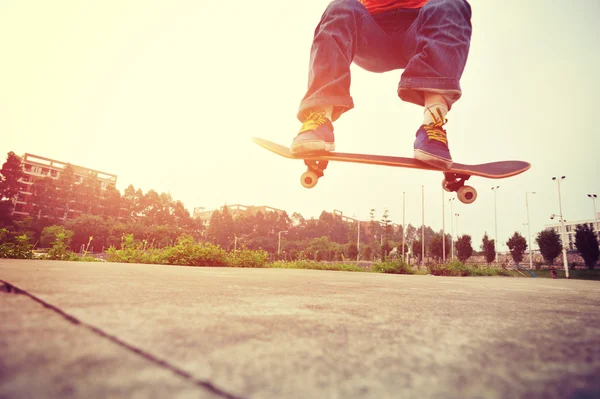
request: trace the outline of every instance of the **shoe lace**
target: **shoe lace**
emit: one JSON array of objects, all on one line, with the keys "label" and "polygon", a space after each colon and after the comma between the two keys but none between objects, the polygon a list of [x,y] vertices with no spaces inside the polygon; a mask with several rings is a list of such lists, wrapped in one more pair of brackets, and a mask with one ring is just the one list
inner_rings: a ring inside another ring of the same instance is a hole
[{"label": "shoe lace", "polygon": [[325,111],[318,112],[310,112],[303,124],[301,128],[299,133],[302,133],[306,131],[310,131],[315,130],[320,126],[328,122],[328,120],[325,116]]},{"label": "shoe lace", "polygon": [[433,117],[434,122],[427,124],[423,126],[427,134],[428,140],[435,140],[440,142],[444,144],[444,145],[448,145],[447,135],[445,130],[443,129],[443,125],[447,124],[447,119],[443,118],[440,110],[436,109],[438,115],[436,116],[429,108],[427,109]]}]

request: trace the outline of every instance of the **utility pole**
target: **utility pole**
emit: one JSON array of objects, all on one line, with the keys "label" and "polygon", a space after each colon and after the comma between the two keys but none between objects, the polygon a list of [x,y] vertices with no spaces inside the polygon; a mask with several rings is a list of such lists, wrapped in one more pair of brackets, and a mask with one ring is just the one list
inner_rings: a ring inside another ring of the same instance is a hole
[{"label": "utility pole", "polygon": [[529,242],[529,251],[530,265],[530,269],[533,269],[532,256],[533,245],[531,239],[531,234],[530,221],[529,212],[528,199],[527,194],[531,193],[532,194],[536,194],[536,192],[526,192],[526,199],[527,219],[528,230]]},{"label": "utility pole", "polygon": [[497,222],[497,218],[496,197],[496,193],[500,186],[496,186],[491,188],[494,194],[494,204],[495,224],[495,255],[496,265],[498,265],[498,249],[499,245],[498,243]]},{"label": "utility pole", "polygon": [[561,234],[563,261],[565,272],[566,278],[569,279],[569,274],[567,258],[566,250],[566,246],[564,236],[565,230],[564,220],[562,211],[562,207],[560,187],[560,182],[566,178],[566,176],[559,177],[561,178],[554,177],[551,179],[556,181],[558,185],[559,207],[561,226]]},{"label": "utility pole", "polygon": [[403,211],[402,230],[402,256],[403,262],[406,262],[405,253],[405,236],[406,232],[405,223],[405,192],[403,192]]},{"label": "utility pole", "polygon": [[445,244],[445,202],[444,193],[445,191],[443,187],[442,189],[442,256],[443,261],[444,265],[446,263]]},{"label": "utility pole", "polygon": [[424,187],[422,184],[422,253],[421,264],[424,264],[425,244],[424,241]]},{"label": "utility pole", "polygon": [[278,236],[278,256],[280,255],[281,243],[281,233],[286,233],[289,231],[279,231]]},{"label": "utility pole", "polygon": [[449,201],[451,208],[451,257],[453,261],[454,259],[454,230],[453,228],[454,224],[452,214],[453,216],[453,209],[452,205],[453,201],[457,198],[450,198]]},{"label": "utility pole", "polygon": [[596,229],[595,228],[597,238],[600,238],[598,234],[599,229],[598,222],[598,216],[596,210],[595,201],[597,197],[597,195],[595,194],[587,194],[588,197],[592,199],[594,212],[595,225]]}]

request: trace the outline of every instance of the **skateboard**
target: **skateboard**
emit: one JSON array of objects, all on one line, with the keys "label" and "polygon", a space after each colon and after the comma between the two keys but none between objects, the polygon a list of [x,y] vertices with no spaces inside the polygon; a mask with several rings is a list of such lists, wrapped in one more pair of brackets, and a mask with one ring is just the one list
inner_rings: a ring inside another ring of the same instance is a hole
[{"label": "skateboard", "polygon": [[263,139],[254,137],[253,141],[260,146],[274,153],[286,158],[303,160],[308,170],[301,175],[301,184],[306,188],[313,188],[317,183],[319,178],[323,176],[329,161],[347,162],[399,167],[443,172],[444,176],[442,183],[443,188],[449,192],[456,192],[458,198],[462,203],[469,204],[474,202],[477,197],[477,191],[472,187],[464,184],[472,176],[476,176],[493,179],[501,179],[517,175],[526,171],[532,166],[528,163],[523,161],[502,161],[472,165],[468,165],[454,162],[451,169],[445,170],[426,164],[413,158],[378,155],[334,152],[322,152],[299,156],[293,155],[288,147]]}]

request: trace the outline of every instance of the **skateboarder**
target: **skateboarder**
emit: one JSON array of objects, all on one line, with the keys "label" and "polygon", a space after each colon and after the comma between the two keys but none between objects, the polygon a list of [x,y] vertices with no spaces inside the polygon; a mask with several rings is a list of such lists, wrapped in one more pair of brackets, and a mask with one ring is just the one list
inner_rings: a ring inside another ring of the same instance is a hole
[{"label": "skateboarder", "polygon": [[401,99],[424,107],[424,121],[417,131],[414,146],[414,158],[441,168],[450,168],[452,164],[445,128],[446,114],[462,94],[459,82],[467,60],[471,34],[471,8],[467,0],[334,0],[327,7],[315,31],[310,57],[308,90],[300,105],[297,116],[303,124],[290,149],[295,156],[318,151],[334,151],[333,122],[354,106],[350,93],[350,66],[352,62],[369,71],[380,73],[404,68],[397,91]]}]

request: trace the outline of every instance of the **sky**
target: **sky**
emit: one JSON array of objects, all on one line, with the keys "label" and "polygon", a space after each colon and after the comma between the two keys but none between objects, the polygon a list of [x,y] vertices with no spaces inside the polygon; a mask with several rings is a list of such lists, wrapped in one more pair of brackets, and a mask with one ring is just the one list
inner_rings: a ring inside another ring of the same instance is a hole
[{"label": "sky", "polygon": [[[527,235],[526,192],[537,192],[528,195],[531,229],[534,234],[552,222],[549,215],[559,212],[558,187],[552,176],[566,176],[561,185],[562,210],[566,221],[593,219],[594,211],[588,192],[600,195],[598,110],[600,50],[600,1],[471,0],[473,33],[469,57],[461,82],[463,96],[448,115],[447,131],[454,161],[467,164],[516,159],[531,162],[531,170],[503,181],[473,177],[468,181],[480,194],[472,205],[461,204],[454,193],[442,193],[442,175],[438,172],[332,162],[314,189],[302,188],[299,177],[306,169],[301,161],[284,159],[257,146],[250,139],[256,135],[288,146],[301,126],[295,115],[307,85],[309,54],[314,31],[328,0],[304,0],[300,6],[284,1],[125,0],[85,1],[0,0],[0,156],[3,163],[8,152],[35,154],[118,175],[117,188],[122,191],[130,184],[145,191],[168,192],[192,211],[194,207],[217,208],[225,204],[267,205],[311,218],[336,209],[351,217],[367,220],[373,207],[379,219],[386,208],[393,223],[402,223],[405,205],[405,222],[420,227],[423,210],[425,224],[436,230],[472,235],[476,249],[485,231],[502,244],[516,231]],[[337,151],[411,156],[415,132],[422,121],[422,107],[400,101],[395,92],[402,70],[373,74],[353,65],[351,91],[356,107],[335,122]]]}]

